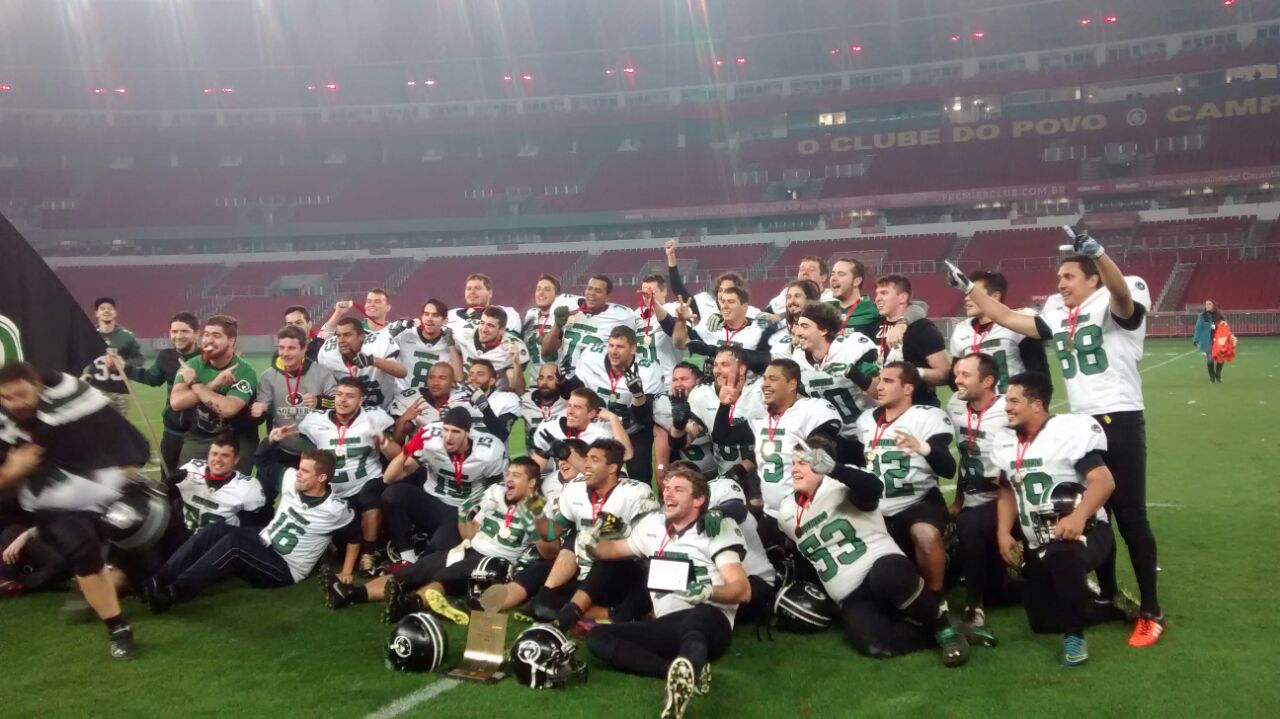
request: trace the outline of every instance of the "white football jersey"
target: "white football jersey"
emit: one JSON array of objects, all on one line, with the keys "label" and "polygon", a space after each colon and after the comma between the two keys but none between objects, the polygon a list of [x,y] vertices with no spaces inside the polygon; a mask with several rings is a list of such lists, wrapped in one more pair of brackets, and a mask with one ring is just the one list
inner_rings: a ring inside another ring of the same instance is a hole
[{"label": "white football jersey", "polygon": [[189,531],[193,533],[203,526],[210,524],[227,524],[239,527],[239,512],[261,509],[266,502],[261,486],[257,479],[234,470],[227,480],[210,484],[208,480],[209,472],[207,461],[195,459],[179,467],[186,475],[176,486],[183,503],[183,521]]},{"label": "white football jersey", "polygon": [[538,536],[534,524],[536,518],[528,509],[523,501],[510,506],[505,498],[506,488],[504,482],[497,482],[464,504],[462,512],[467,515],[474,513],[473,519],[479,525],[471,541],[471,547],[484,556],[503,558],[514,564]]},{"label": "white football jersey", "polygon": [[469,371],[471,364],[478,359],[485,359],[492,363],[497,372],[498,384],[499,389],[508,389],[510,385],[507,374],[508,370],[513,367],[512,357],[505,346],[509,342],[515,346],[517,357],[522,367],[526,366],[530,359],[530,353],[528,348],[522,340],[505,337],[497,344],[492,346],[483,346],[475,334],[472,339],[459,345],[465,371]]},{"label": "white football jersey", "polygon": [[1004,395],[997,395],[989,407],[979,412],[953,394],[947,403],[946,410],[954,428],[959,456],[957,492],[962,494],[964,508],[984,505],[994,500],[997,495],[996,481],[1001,473],[992,456],[995,438],[1008,427]]},{"label": "white football jersey", "polygon": [[557,393],[550,402],[545,402],[539,394],[535,396],[536,388],[525,392],[520,398],[520,406],[519,413],[525,424],[526,440],[526,447],[532,448],[537,431],[544,422],[556,416],[562,415],[567,406],[567,401]]},{"label": "white football jersey", "polygon": [[[719,308],[716,300],[709,292],[703,291],[697,293],[693,296],[694,308],[700,321],[698,326],[704,326],[708,318],[719,313]],[[762,313],[759,308],[753,305],[748,305],[746,315],[749,320],[753,320]]]},{"label": "white football jersey", "polygon": [[779,511],[778,525],[783,534],[795,543],[796,547],[814,567],[827,593],[835,602],[840,603],[860,586],[876,561],[882,557],[904,554],[887,531],[883,515],[878,509],[867,513],[859,509],[850,500],[848,487],[829,477],[823,479],[812,498],[801,508],[794,492],[787,495]]},{"label": "white football jersey", "polygon": [[529,350],[530,358],[528,366],[533,376],[536,376],[541,366],[548,363],[558,363],[560,356],[560,350],[547,356],[541,352],[542,339],[554,326],[554,310],[559,307],[567,307],[572,311],[577,309],[580,296],[571,294],[561,294],[556,297],[549,308],[545,311],[535,306],[525,312],[520,336]]},{"label": "white football jersey", "polygon": [[[558,500],[554,521],[562,527],[583,531],[591,527],[602,512],[612,514],[623,520],[628,527],[633,529],[639,517],[658,508],[658,504],[649,485],[638,481],[622,478],[609,493],[598,495],[589,489],[585,479],[575,480],[564,485]],[[586,578],[594,560],[579,543],[575,543],[575,555],[579,569],[578,579]]]},{"label": "white football jersey", "polygon": [[[1068,340],[1070,311],[1066,308],[1060,294],[1050,295],[1039,315],[1053,333],[1051,348],[1059,361],[1072,413],[1098,415],[1114,412],[1143,410],[1144,402],[1138,365],[1144,354],[1143,345],[1146,333],[1146,317],[1135,330],[1125,330],[1114,318],[1109,309],[1110,291],[1100,287],[1079,306],[1075,330],[1068,349]],[[1151,301],[1149,287],[1139,277],[1125,277],[1134,301],[1150,311]]]},{"label": "white football jersey", "polygon": [[306,578],[329,545],[331,535],[347,527],[354,519],[354,513],[347,503],[331,491],[323,497],[304,497],[295,489],[296,469],[288,468],[282,476],[280,498],[273,521],[259,533],[260,540],[279,554],[287,565],[295,583]]},{"label": "white football jersey", "polygon": [[317,448],[334,452],[336,459],[334,475],[329,481],[335,495],[343,499],[353,496],[360,491],[367,482],[382,479],[382,455],[374,443],[374,437],[384,435],[394,424],[394,419],[383,410],[366,408],[359,411],[350,424],[339,424],[334,410],[309,414],[298,426],[299,434],[311,441]]},{"label": "white football jersey", "polygon": [[405,367],[408,373],[407,377],[397,382],[401,390],[414,389],[425,386],[428,374],[432,366],[440,362],[448,363],[452,357],[451,349],[454,345],[451,334],[442,332],[440,336],[432,340],[423,337],[420,329],[412,328],[396,335],[395,342],[399,350],[399,360]]},{"label": "white football jersey", "polygon": [[571,431],[567,429],[567,419],[563,413],[551,417],[541,424],[538,432],[528,447],[529,451],[549,459],[542,473],[541,486],[544,494],[550,499],[561,491],[561,484],[558,477],[558,462],[550,457],[548,442],[544,434],[561,441],[572,438],[581,440],[589,445],[597,439],[614,439],[611,422],[596,419],[590,422],[583,429]]},{"label": "white football jersey", "polygon": [[708,329],[705,324],[689,329],[690,338],[699,340],[713,347],[728,346],[736,346],[750,351],[767,350],[769,346],[765,339],[765,334],[769,331],[770,325],[761,318],[748,317],[744,325],[735,330],[725,326],[713,331]]},{"label": "white football jersey", "polygon": [[859,439],[868,453],[874,453],[874,458],[867,463],[867,470],[879,476],[884,486],[880,509],[884,516],[893,516],[922,499],[929,490],[938,487],[938,478],[923,456],[897,449],[897,431],[905,431],[924,443],[938,434],[945,434],[950,442],[954,437],[954,429],[948,415],[941,409],[925,405],[912,405],[895,420],[885,425],[879,425],[879,419],[883,414],[882,410],[866,412],[858,420]]},{"label": "white football jersey", "polygon": [[475,418],[478,414],[470,402],[471,393],[469,387],[463,384],[454,384],[446,401],[438,405],[434,404],[425,394],[426,390],[425,386],[403,390],[391,401],[389,414],[396,419],[405,413],[415,400],[421,398],[425,405],[415,421],[420,428],[442,420],[445,413],[453,406],[465,406]]},{"label": "white football jersey", "polygon": [[635,311],[621,304],[611,303],[595,314],[577,310],[571,313],[562,331],[563,336],[559,356],[567,359],[567,366],[578,366],[582,351],[606,345],[611,331],[618,326],[625,326],[634,330],[638,323]]},{"label": "white football jersey", "polygon": [[848,334],[837,337],[829,346],[825,357],[816,360],[810,359],[806,351],[796,348],[791,358],[801,367],[801,385],[806,395],[827,400],[838,412],[842,425],[840,436],[852,439],[857,438],[856,419],[865,411],[876,407],[876,402],[846,376],[852,366],[864,365],[863,372],[869,375],[875,373],[877,348],[873,342],[860,333],[849,329]]},{"label": "white football jersey", "polygon": [[819,427],[829,423],[839,424],[840,416],[831,404],[824,399],[799,396],[794,404],[777,416],[772,416],[766,406],[748,416],[748,423],[756,440],[755,451],[756,463],[761,482],[761,491],[764,514],[776,518],[783,499],[793,491],[792,466],[792,454],[796,445]]},{"label": "white football jersey", "polygon": [[772,359],[790,359],[793,355],[795,348],[794,340],[791,331],[792,327],[784,322],[782,326],[770,336],[768,342],[770,354]]},{"label": "white football jersey", "polygon": [[[358,378],[365,390],[364,406],[370,408],[385,408],[401,390],[398,379],[372,366],[361,368],[354,367],[344,359],[338,347],[336,337],[330,337],[322,346],[317,356],[317,363],[334,373],[335,378],[350,377]],[[399,360],[399,347],[386,330],[365,333],[361,353],[377,358]]]},{"label": "white football jersey", "polygon": [[[1089,451],[1106,452],[1107,439],[1101,426],[1090,416],[1078,414],[1052,415],[1023,451],[1022,462],[1018,462],[1019,438],[1013,429],[1005,429],[996,438],[993,450],[993,460],[1012,486],[1017,503],[1018,519],[1028,546],[1035,548],[1052,539],[1054,520],[1040,521],[1040,513],[1052,514],[1051,491],[1057,484],[1071,483],[1084,484],[1076,465]],[[1100,508],[1095,518],[1107,522],[1106,508]]]},{"label": "white football jersey", "polygon": [[[688,355],[687,351],[676,348],[671,337],[664,331],[656,317],[645,317],[646,308],[641,308],[637,313],[637,355],[657,365],[668,379],[674,366],[685,359]],[[663,305],[666,312],[673,317],[680,305],[674,302],[670,302]]]},{"label": "white football jersey", "polygon": [[[709,430],[701,430],[693,441],[689,442],[686,436],[684,447],[679,450],[678,454],[673,453],[672,460],[680,459],[694,463],[700,471],[709,476],[716,474],[716,460],[714,454]],[[670,433],[673,424],[671,398],[667,395],[663,395],[654,400],[654,424]]]},{"label": "white football jersey", "polygon": [[[470,308],[462,307],[449,310],[446,317],[446,326],[450,328],[455,341],[460,347],[472,342],[474,334],[484,308]],[[497,306],[506,313],[506,332],[505,337],[520,338],[521,334],[521,317],[514,308],[505,306]]]},{"label": "white football jersey", "polygon": [[[745,519],[738,523],[742,533],[746,554],[741,563],[748,576],[755,576],[772,585],[777,577],[776,569],[770,561],[758,533],[758,524],[754,516],[749,511]],[[728,477],[712,477],[709,481],[710,495],[707,507],[714,508],[724,503],[736,500],[746,504],[747,500],[744,491],[738,483]]]},{"label": "white football jersey", "polygon": [[[519,418],[521,410],[521,400],[519,395],[509,390],[494,390],[487,395],[491,411],[499,418],[508,417]],[[484,424],[483,415],[469,400],[467,405],[472,414],[473,428],[479,431],[488,431]],[[468,385],[468,389],[474,392],[474,388]]]},{"label": "white football jersey", "polygon": [[423,448],[414,454],[414,460],[426,470],[427,477],[422,489],[448,506],[460,507],[474,494],[482,493],[487,486],[502,479],[506,472],[508,461],[505,446],[492,435],[473,429],[470,434],[470,451],[463,457],[461,467],[455,465],[454,458],[445,448],[441,423],[437,423],[420,430],[425,433]]},{"label": "white football jersey", "polygon": [[[958,323],[953,330],[949,344],[949,351],[952,357],[957,359],[981,352],[991,356],[999,368],[997,391],[1004,393],[1007,389],[1009,377],[1026,372],[1019,346],[1026,337],[1002,326],[992,323],[984,328],[980,328],[975,317]],[[1034,315],[1034,310],[1025,309],[1016,311],[1022,314]]]},{"label": "white football jersey", "polygon": [[[692,412],[692,420],[701,425],[703,433],[710,437],[720,404],[718,392],[714,383],[697,385],[690,393],[689,400]],[[758,378],[747,382],[731,416],[731,427],[736,427],[747,422],[747,417],[763,405],[760,382]],[[723,474],[743,459],[744,450],[749,453],[754,445],[733,445],[717,444],[713,442],[711,446],[718,474]]]},{"label": "white football jersey", "polygon": [[[644,430],[632,419],[632,404],[633,396],[628,388],[625,374],[614,374],[607,355],[606,348],[602,345],[583,350],[575,364],[577,377],[585,387],[595,393],[607,409],[618,415],[627,431],[632,434]],[[652,398],[665,393],[667,387],[659,366],[637,356],[632,361],[631,370],[637,373],[642,382],[645,394]]]},{"label": "white football jersey", "polygon": [[[636,557],[687,560],[691,566],[691,574],[686,591],[695,591],[704,586],[718,587],[726,583],[720,568],[730,564],[741,564],[746,552],[743,535],[736,522],[724,517],[718,535],[714,539],[705,535],[696,521],[677,534],[672,532],[662,512],[656,511],[643,516],[632,529],[626,540],[631,551]],[[655,617],[660,617],[694,607],[678,593],[649,590]],[[737,605],[707,601],[723,613],[732,627],[736,614]]]}]

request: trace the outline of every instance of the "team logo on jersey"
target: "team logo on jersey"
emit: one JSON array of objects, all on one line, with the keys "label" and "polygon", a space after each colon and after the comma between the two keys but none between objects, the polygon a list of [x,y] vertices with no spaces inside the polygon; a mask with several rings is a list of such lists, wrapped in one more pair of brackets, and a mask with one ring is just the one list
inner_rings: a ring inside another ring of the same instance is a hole
[{"label": "team logo on jersey", "polygon": [[246,380],[240,380],[233,385],[233,389],[239,392],[247,394],[253,393],[250,383]]}]

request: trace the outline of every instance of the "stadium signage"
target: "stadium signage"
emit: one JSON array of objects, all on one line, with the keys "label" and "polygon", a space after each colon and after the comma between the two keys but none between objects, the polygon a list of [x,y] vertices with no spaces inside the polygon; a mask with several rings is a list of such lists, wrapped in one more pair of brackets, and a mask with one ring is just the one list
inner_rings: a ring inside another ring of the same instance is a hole
[{"label": "stadium signage", "polygon": [[[935,128],[866,133],[851,135],[830,135],[819,138],[804,138],[797,143],[796,150],[801,155],[873,151],[938,144],[990,141],[1006,137],[1049,137],[1104,130],[1113,124],[1135,126],[1147,124],[1148,113],[1141,108],[1130,108],[1112,117],[1105,113],[1094,113],[1034,119],[1017,119],[992,123],[968,124],[949,124]],[[1197,105],[1179,104],[1168,106],[1162,114],[1168,123],[1181,123],[1269,114],[1280,108],[1280,94],[1206,102]]]}]

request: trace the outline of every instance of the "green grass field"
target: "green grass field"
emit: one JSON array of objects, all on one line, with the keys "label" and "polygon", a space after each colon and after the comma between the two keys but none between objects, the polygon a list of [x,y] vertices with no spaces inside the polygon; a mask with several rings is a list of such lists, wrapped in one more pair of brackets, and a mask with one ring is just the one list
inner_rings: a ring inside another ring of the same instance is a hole
[{"label": "green grass field", "polygon": [[[836,632],[809,638],[775,632],[775,641],[759,642],[751,626],[739,629],[730,654],[715,663],[712,696],[695,699],[688,716],[782,717],[1063,715],[1068,716],[1276,716],[1280,710],[1280,650],[1276,649],[1280,615],[1270,594],[1280,508],[1280,395],[1272,389],[1280,372],[1280,339],[1248,339],[1220,385],[1209,385],[1200,356],[1184,341],[1151,341],[1144,364],[1149,444],[1148,502],[1160,549],[1161,598],[1171,624],[1156,648],[1135,651],[1125,646],[1129,626],[1111,625],[1090,630],[1091,662],[1071,671],[1057,665],[1058,637],[1030,635],[1021,608],[993,609],[988,620],[1003,642],[995,649],[976,648],[967,667],[945,671],[933,652],[877,662],[856,655]],[[101,625],[68,625],[59,618],[60,592],[0,602],[0,716],[365,716],[442,680],[433,676],[400,674],[384,669],[381,653],[388,627],[379,623],[374,606],[359,606],[337,613],[325,610],[315,578],[287,590],[261,591],[230,583],[163,616],[152,616],[134,599],[123,600],[139,641],[139,657],[128,664],[109,660]],[[445,690],[408,710],[407,715],[450,717],[642,717],[658,715],[661,682],[616,674],[593,662],[588,685],[563,692],[537,692],[515,684],[438,686]],[[461,658],[466,633],[451,627],[448,667]],[[160,393],[143,391],[154,417]],[[1126,557],[1121,559],[1122,582],[1133,588]],[[511,639],[523,625],[512,623]]]}]

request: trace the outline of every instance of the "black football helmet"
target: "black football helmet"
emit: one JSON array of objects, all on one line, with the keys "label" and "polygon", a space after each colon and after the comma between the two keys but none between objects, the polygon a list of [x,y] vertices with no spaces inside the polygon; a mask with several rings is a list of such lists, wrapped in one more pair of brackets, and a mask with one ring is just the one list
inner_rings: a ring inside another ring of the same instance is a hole
[{"label": "black football helmet", "polygon": [[509,651],[508,658],[511,670],[520,683],[535,689],[558,688],[585,682],[587,678],[587,666],[575,658],[576,643],[553,625],[539,624],[526,629],[519,635]]},{"label": "black football helmet", "polygon": [[834,622],[838,609],[821,586],[807,581],[796,581],[783,586],[777,593],[773,607],[773,612],[777,626],[784,630],[799,633],[817,633],[829,629]]},{"label": "black football helmet", "polygon": [[1043,499],[1039,509],[1035,514],[1034,528],[1042,545],[1055,540],[1055,528],[1057,520],[1071,514],[1081,503],[1085,490],[1085,486],[1076,482],[1064,482],[1054,485]]},{"label": "black football helmet", "polygon": [[121,496],[107,507],[101,518],[108,540],[119,549],[127,551],[146,549],[157,543],[169,526],[171,509],[168,497],[160,487],[139,475],[131,476],[123,487]]},{"label": "black football helmet", "polygon": [[447,652],[447,637],[435,616],[424,612],[417,612],[404,617],[399,621],[386,641],[385,648],[385,655],[387,667],[398,671],[415,672],[429,672],[439,668]]},{"label": "black football helmet", "polygon": [[477,606],[481,596],[489,587],[506,583],[511,573],[511,564],[506,559],[499,557],[483,557],[472,570],[468,584],[468,590],[471,601]]}]

